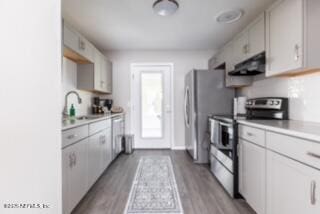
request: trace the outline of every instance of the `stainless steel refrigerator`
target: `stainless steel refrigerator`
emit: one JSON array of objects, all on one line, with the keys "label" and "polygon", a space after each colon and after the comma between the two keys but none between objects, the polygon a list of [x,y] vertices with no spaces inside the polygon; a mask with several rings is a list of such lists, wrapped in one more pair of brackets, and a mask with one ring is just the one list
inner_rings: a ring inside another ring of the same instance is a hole
[{"label": "stainless steel refrigerator", "polygon": [[209,152],[210,138],[208,132],[208,115],[212,114],[217,115],[232,115],[233,99],[235,96],[235,90],[225,87],[225,70],[191,70],[185,77],[185,99],[184,105],[185,127],[185,139],[186,149],[193,159],[195,163],[209,163]]}]

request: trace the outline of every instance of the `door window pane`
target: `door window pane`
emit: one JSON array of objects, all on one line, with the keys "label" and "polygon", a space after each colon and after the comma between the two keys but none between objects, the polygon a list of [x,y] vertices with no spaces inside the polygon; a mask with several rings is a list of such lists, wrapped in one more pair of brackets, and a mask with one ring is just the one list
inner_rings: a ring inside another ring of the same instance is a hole
[{"label": "door window pane", "polygon": [[141,124],[142,138],[163,138],[163,74],[158,72],[142,72],[141,75],[141,115],[142,119]]}]

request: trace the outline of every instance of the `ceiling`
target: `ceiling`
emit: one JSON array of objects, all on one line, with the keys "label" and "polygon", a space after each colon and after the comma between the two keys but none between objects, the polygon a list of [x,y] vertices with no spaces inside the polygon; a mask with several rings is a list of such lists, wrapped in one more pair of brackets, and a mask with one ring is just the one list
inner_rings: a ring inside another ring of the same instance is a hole
[{"label": "ceiling", "polygon": [[[180,7],[175,15],[167,17],[162,17],[153,13],[152,6],[155,0],[62,0],[62,9],[63,17],[101,50],[214,50],[220,47],[231,39],[235,34],[239,32],[251,21],[268,7],[275,0],[178,0]],[[242,9],[245,13],[242,19],[236,23],[228,24],[221,24],[214,21],[217,15],[222,12],[231,9]]]}]

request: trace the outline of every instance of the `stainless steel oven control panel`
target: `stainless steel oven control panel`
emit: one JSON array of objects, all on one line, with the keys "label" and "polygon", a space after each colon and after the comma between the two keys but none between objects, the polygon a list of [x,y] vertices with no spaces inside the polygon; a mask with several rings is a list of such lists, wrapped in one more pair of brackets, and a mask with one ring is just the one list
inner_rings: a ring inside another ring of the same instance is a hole
[{"label": "stainless steel oven control panel", "polygon": [[279,98],[259,98],[255,99],[251,99],[247,100],[246,104],[246,108],[251,109],[272,109],[277,110],[281,109],[283,103],[283,99]]}]

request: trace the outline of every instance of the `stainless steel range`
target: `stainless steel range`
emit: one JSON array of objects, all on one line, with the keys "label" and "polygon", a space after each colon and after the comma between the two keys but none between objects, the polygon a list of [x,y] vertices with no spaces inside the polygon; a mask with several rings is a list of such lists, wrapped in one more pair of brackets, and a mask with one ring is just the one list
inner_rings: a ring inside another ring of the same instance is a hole
[{"label": "stainless steel range", "polygon": [[210,139],[211,143],[210,148],[210,170],[223,186],[230,195],[235,198],[239,197],[238,190],[238,167],[237,144],[237,120],[242,119],[252,120],[257,119],[273,119],[284,120],[288,119],[288,98],[271,97],[266,98],[261,98],[249,99],[246,104],[247,116],[245,117],[235,117],[231,115],[213,115],[209,117],[209,121]]}]

